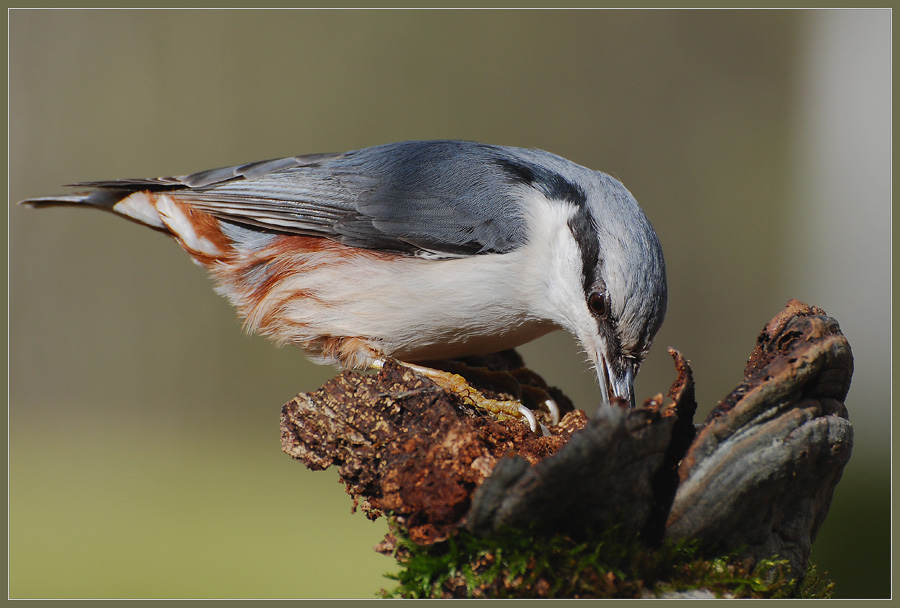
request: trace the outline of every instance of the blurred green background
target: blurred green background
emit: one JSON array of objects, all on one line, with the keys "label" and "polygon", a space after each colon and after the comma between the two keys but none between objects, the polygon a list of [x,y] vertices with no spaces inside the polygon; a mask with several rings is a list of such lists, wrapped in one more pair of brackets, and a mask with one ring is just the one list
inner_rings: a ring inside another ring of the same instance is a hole
[{"label": "blurred green background", "polygon": [[[394,562],[371,551],[387,528],[356,513],[332,471],[312,473],[279,451],[279,407],[298,392],[315,389],[336,372],[241,332],[238,318],[172,240],[107,214],[65,209],[40,212],[11,205],[17,200],[60,192],[60,184],[97,179],[169,175],[294,154],[341,151],[403,139],[456,138],[545,149],[619,177],[643,205],[665,248],[671,290],[668,318],[636,384],[639,401],[667,388],[675,377],[665,347],[678,347],[692,362],[703,415],[738,383],[758,331],[792,296],[820,306],[840,322],[854,350],[857,371],[847,403],[856,433],[855,450],[814,549],[813,561],[836,580],[840,597],[890,595],[890,12],[879,11],[11,11],[9,15],[9,319],[9,594],[15,597],[374,597]],[[520,349],[529,364],[590,411],[599,398],[592,373],[571,338],[557,333]]]}]

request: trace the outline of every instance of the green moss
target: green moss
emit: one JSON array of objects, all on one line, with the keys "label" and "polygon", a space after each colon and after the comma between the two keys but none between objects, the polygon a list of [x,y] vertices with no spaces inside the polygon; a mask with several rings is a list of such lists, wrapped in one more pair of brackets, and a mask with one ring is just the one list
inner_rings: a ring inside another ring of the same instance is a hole
[{"label": "green moss", "polygon": [[398,541],[395,556],[400,566],[399,572],[386,576],[399,582],[395,589],[381,592],[383,596],[410,598],[463,597],[525,598],[536,597],[635,597],[674,594],[702,589],[718,597],[830,597],[833,584],[817,575],[813,566],[800,584],[786,576],[790,568],[785,560],[771,559],[752,564],[726,556],[710,559],[702,556],[695,542],[667,543],[656,549],[647,549],[636,537],[622,538],[615,530],[607,531],[588,541],[578,541],[566,536],[544,537],[520,530],[511,530],[481,538],[462,530],[444,542],[425,547],[411,542],[397,526],[391,525],[392,533]]}]

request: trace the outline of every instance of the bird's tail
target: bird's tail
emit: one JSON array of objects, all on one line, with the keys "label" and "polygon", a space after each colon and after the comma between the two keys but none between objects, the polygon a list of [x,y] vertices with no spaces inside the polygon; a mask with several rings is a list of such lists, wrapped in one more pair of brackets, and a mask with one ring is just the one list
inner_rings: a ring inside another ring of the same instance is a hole
[{"label": "bird's tail", "polygon": [[101,189],[90,192],[34,198],[23,200],[19,204],[37,208],[66,206],[67,207],[91,207],[107,211],[136,222],[163,232],[171,234],[172,232],[166,225],[157,209],[155,193],[147,191],[137,191]]},{"label": "bird's tail", "polygon": [[164,191],[101,188],[93,192],[28,199],[19,203],[33,207],[75,206],[92,207],[107,211],[174,237],[185,250],[201,265],[208,266],[217,262],[232,249],[231,240],[224,234],[218,221],[207,213],[193,209],[176,198],[172,192]]}]

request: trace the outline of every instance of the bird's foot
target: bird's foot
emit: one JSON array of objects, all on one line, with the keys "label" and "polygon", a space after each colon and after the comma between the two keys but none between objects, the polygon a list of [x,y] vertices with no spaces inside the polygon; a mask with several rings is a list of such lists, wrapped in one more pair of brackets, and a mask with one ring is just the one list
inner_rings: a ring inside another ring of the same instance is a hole
[{"label": "bird's foot", "polygon": [[[490,413],[499,420],[505,420],[512,419],[525,421],[533,432],[540,432],[546,436],[550,433],[544,425],[538,423],[534,413],[520,402],[513,400],[494,399],[486,396],[476,388],[470,385],[466,379],[458,374],[423,366],[398,361],[399,364],[427,377],[443,389],[460,397],[467,405]],[[559,424],[559,409],[556,403],[548,396],[542,404],[542,408],[547,410],[552,424]],[[383,368],[384,362],[383,358],[373,362],[373,367],[379,369]]]}]

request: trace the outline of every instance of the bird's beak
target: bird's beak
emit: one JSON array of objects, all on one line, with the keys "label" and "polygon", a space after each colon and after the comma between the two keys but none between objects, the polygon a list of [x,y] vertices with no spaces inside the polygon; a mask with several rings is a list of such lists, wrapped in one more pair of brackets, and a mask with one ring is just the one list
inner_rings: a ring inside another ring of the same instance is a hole
[{"label": "bird's beak", "polygon": [[[603,399],[603,406],[609,406],[618,399],[624,400],[630,409],[635,406],[635,400],[633,384],[634,374],[634,367],[631,361],[626,360],[618,361],[619,365],[611,365],[609,360],[604,354],[599,354],[596,361],[597,373]],[[617,374],[616,369],[620,370]]]}]

